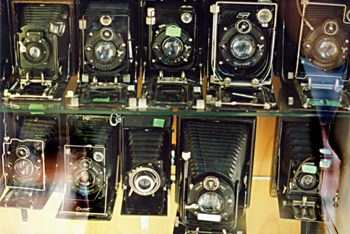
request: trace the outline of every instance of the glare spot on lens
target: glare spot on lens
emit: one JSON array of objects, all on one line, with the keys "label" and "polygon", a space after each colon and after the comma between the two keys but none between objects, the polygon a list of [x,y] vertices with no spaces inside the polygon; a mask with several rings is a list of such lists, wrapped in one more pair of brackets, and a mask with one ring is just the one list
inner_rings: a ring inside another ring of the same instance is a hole
[{"label": "glare spot on lens", "polygon": [[174,37],[170,37],[166,39],[165,39],[162,46],[162,49],[165,55],[172,59],[174,59],[180,56],[183,50],[183,45],[182,41],[178,38]]},{"label": "glare spot on lens", "polygon": [[222,197],[218,194],[214,192],[208,192],[201,195],[198,200],[199,209],[203,212],[207,213],[211,213],[213,214],[218,213],[222,210],[224,205],[224,201]]},{"label": "glare spot on lens", "polygon": [[331,38],[328,37],[324,37],[317,42],[316,46],[316,50],[319,55],[322,59],[331,59],[337,56],[339,52],[337,44],[335,40]]},{"label": "glare spot on lens", "polygon": [[29,56],[34,59],[36,59],[40,58],[42,54],[41,49],[35,46],[34,46],[30,48],[29,51]]},{"label": "glare spot on lens", "polygon": [[78,173],[77,177],[77,181],[78,181],[80,185],[84,186],[88,186],[87,187],[91,185],[92,183],[93,185],[94,177],[88,170],[84,170],[79,173]]},{"label": "glare spot on lens", "polygon": [[254,40],[251,36],[247,35],[241,35],[237,36],[232,40],[230,48],[231,48],[231,52],[234,57],[238,59],[247,59],[253,56],[254,53],[256,48],[256,44]]},{"label": "glare spot on lens", "polygon": [[97,44],[95,48],[95,54],[98,59],[104,62],[109,62],[113,60],[116,55],[116,48],[113,43],[103,41],[98,43]]}]

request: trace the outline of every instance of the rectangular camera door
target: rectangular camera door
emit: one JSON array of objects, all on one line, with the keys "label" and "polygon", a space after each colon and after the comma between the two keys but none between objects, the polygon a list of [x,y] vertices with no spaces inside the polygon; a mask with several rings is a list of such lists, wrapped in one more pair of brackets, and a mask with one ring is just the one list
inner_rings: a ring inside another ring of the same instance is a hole
[{"label": "rectangular camera door", "polygon": [[65,177],[64,192],[64,199],[59,210],[58,218],[84,219],[97,219],[110,220],[112,217],[114,205],[116,198],[116,189],[118,181],[119,161],[119,127],[110,125],[111,116],[87,115],[69,115],[67,125],[69,130],[67,143],[64,147],[64,173]]}]

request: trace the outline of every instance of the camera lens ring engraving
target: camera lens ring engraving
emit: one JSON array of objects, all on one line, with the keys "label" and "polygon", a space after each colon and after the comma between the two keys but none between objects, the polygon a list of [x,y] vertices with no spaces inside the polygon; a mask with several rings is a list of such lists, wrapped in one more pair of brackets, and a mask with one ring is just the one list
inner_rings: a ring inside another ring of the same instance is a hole
[{"label": "camera lens ring engraving", "polygon": [[272,12],[268,9],[264,8],[264,9],[259,10],[257,14],[257,18],[260,23],[268,23],[272,20],[273,16]]},{"label": "camera lens ring engraving", "polygon": [[233,57],[240,60],[246,60],[251,58],[254,56],[256,49],[256,43],[253,37],[248,34],[239,34],[232,38],[230,45],[230,50]]},{"label": "camera lens ring engraving", "polygon": [[112,23],[112,19],[111,16],[107,15],[102,15],[100,18],[100,22],[103,26],[107,26],[111,24]]},{"label": "camera lens ring engraving", "polygon": [[21,146],[17,146],[15,151],[17,156],[21,158],[24,158],[30,156],[30,150],[27,146],[23,145],[19,145]]},{"label": "camera lens ring engraving", "polygon": [[158,191],[161,185],[161,180],[160,176],[158,172],[152,168],[148,167],[143,167],[141,166],[136,168],[129,172],[129,184],[133,191],[139,195],[144,196],[148,196],[152,195]]},{"label": "camera lens ring engraving", "polygon": [[316,189],[318,185],[318,178],[317,174],[313,174],[300,172],[297,176],[296,181],[297,186],[301,189],[304,190],[308,191]]},{"label": "camera lens ring engraving", "polygon": [[324,23],[322,27],[323,33],[327,35],[334,35],[338,33],[339,29],[339,23],[338,25],[337,21],[333,20],[329,20],[325,22]]},{"label": "camera lens ring engraving", "polygon": [[250,21],[245,19],[242,19],[238,21],[235,26],[237,31],[242,34],[246,34],[250,32],[252,29],[252,25]]},{"label": "camera lens ring engraving", "polygon": [[201,194],[198,199],[199,210],[205,213],[210,214],[218,214],[223,211],[224,205],[224,200],[222,196],[218,193],[214,192],[206,192],[202,194]]},{"label": "camera lens ring engraving", "polygon": [[175,59],[179,57],[183,52],[184,48],[183,43],[180,38],[176,37],[168,37],[163,41],[162,46],[162,50],[165,55],[169,58],[171,59]]}]

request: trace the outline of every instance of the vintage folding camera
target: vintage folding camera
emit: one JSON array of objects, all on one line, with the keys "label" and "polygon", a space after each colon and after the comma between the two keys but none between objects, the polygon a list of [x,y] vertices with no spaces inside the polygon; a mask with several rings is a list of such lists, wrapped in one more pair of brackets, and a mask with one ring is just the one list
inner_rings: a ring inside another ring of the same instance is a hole
[{"label": "vintage folding camera", "polygon": [[2,167],[5,185],[5,191],[0,202],[0,206],[36,209],[42,209],[54,188],[55,184],[55,175],[59,157],[60,139],[60,121],[58,116],[48,116],[25,114],[5,114],[6,125],[4,127],[4,135],[2,147]]},{"label": "vintage folding camera", "polygon": [[321,128],[317,118],[311,119],[295,119],[285,118],[279,121],[276,157],[277,163],[275,167],[276,172],[274,176],[276,184],[276,190],[278,198],[281,218],[294,219],[302,221],[322,221],[323,217],[322,204],[319,187],[322,171],[327,169],[327,163],[323,156],[323,146]]},{"label": "vintage folding camera", "polygon": [[[205,27],[206,21],[202,20],[203,2],[199,1],[170,1],[146,0],[143,15],[143,38],[146,53],[145,59],[143,97],[147,98],[153,105],[180,105],[184,106],[193,104],[198,99],[202,99],[201,84],[203,77],[203,70],[204,62],[203,57],[204,53],[203,49],[207,42],[207,28]],[[203,36],[197,36],[200,32]]]},{"label": "vintage folding camera", "polygon": [[45,1],[37,2],[21,0],[15,0],[11,2],[13,41],[12,49],[15,59],[14,74],[8,80],[8,86],[3,95],[6,100],[45,100],[54,101],[61,100],[61,98],[74,67],[73,62],[76,54],[72,52],[74,46],[72,25],[74,21],[73,13],[74,7],[73,1],[68,1],[60,4],[52,3],[52,1]]},{"label": "vintage folding camera", "polygon": [[1,92],[1,95],[5,85],[5,81],[6,77],[10,74],[11,68],[10,46],[9,45],[10,37],[8,31],[9,33],[9,25],[8,10],[7,5],[5,1],[0,2],[0,47],[1,51],[0,56],[0,94]]},{"label": "vintage folding camera", "polygon": [[181,223],[185,227],[186,233],[232,233],[245,232],[245,209],[249,207],[252,177],[252,173],[253,151],[255,135],[255,118],[238,119],[214,118],[207,117],[203,118],[184,117],[179,119],[178,130],[178,135],[179,143],[177,149],[177,183],[179,187],[179,212]]},{"label": "vintage folding camera", "polygon": [[286,88],[290,106],[297,107],[322,109],[333,108],[349,109],[350,105],[349,92],[349,76],[348,72],[349,64],[349,50],[350,10],[348,2],[340,0],[330,1],[320,0],[318,1],[282,1],[285,6],[285,19],[284,62],[283,66],[284,70],[284,79],[286,83],[292,83],[295,89]]},{"label": "vintage folding camera", "polygon": [[210,85],[207,98],[207,103],[218,107],[259,108],[270,109],[276,106],[273,93],[272,80],[272,71],[275,36],[275,32],[277,21],[277,4],[270,1],[218,1],[209,8],[213,16],[210,62],[211,66]]},{"label": "vintage folding camera", "polygon": [[137,67],[138,63],[137,56],[138,32],[137,23],[139,6],[135,4],[135,1],[102,2],[98,1],[86,1],[80,3],[81,16],[79,22],[82,63],[79,84],[80,103],[84,104],[93,103],[109,103],[126,104],[128,97],[136,97],[136,91]]},{"label": "vintage folding camera", "polygon": [[168,190],[170,186],[171,147],[172,119],[170,116],[124,116],[123,121],[123,140],[122,144],[123,148],[123,165],[122,169],[123,181],[123,193],[122,214],[127,215],[167,215],[168,206]]},{"label": "vintage folding camera", "polygon": [[119,128],[114,120],[112,116],[78,115],[69,115],[67,126],[69,130],[68,141],[64,146],[64,172],[65,176],[64,191],[64,199],[58,213],[58,217],[63,218],[82,219],[100,219],[111,220],[116,197],[116,193],[119,174]]}]

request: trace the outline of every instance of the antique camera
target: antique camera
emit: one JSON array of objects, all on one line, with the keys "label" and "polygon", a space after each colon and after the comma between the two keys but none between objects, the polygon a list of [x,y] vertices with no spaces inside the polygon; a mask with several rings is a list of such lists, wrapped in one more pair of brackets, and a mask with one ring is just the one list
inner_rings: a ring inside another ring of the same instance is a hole
[{"label": "antique camera", "polygon": [[93,103],[112,103],[125,104],[128,97],[135,96],[136,90],[135,85],[137,77],[136,73],[137,59],[136,55],[137,35],[137,26],[136,22],[137,16],[137,7],[133,1],[106,2],[89,1],[80,3],[80,10],[82,15],[79,21],[79,28],[81,32],[80,42],[81,44],[82,66],[81,75],[79,83],[80,87],[80,101],[82,104]]},{"label": "antique camera", "polygon": [[228,2],[218,1],[209,8],[213,16],[211,47],[211,59],[210,57],[211,68],[210,85],[207,98],[207,103],[220,107],[224,106],[229,107],[248,107],[270,109],[276,106],[273,94],[272,83],[272,73],[273,57],[277,16],[277,4],[270,1],[257,1],[242,1]]},{"label": "antique camera", "polygon": [[0,93],[2,93],[4,87],[5,77],[7,77],[10,72],[10,61],[11,63],[10,51],[9,40],[10,38],[8,34],[9,31],[8,10],[7,6],[5,2],[1,2],[0,5],[0,46],[1,50],[0,57]]},{"label": "antique camera", "polygon": [[170,186],[171,147],[171,132],[172,118],[168,116],[155,117],[153,116],[124,116],[123,123],[123,165],[122,169],[123,179],[123,195],[122,214],[127,215],[167,215],[168,190]]},{"label": "antique camera", "polygon": [[6,114],[6,130],[4,140],[2,146],[2,167],[5,185],[8,189],[6,193],[2,198],[0,202],[0,206],[38,209],[42,209],[50,195],[55,185],[55,174],[58,161],[58,157],[60,144],[60,138],[59,117],[55,116],[27,115],[25,114]]},{"label": "antique camera", "polygon": [[322,206],[322,202],[319,189],[321,179],[321,171],[327,169],[327,164],[322,155],[323,146],[321,129],[318,118],[301,120],[284,119],[280,121],[279,125],[277,149],[277,163],[276,170],[277,194],[279,202],[280,212],[281,218],[294,219],[302,221],[321,221],[323,217]]},{"label": "antique camera", "polygon": [[[201,20],[203,7],[201,1],[156,1],[146,0],[144,8],[143,37],[143,41],[148,43],[144,45],[146,52],[144,77],[143,96],[149,99],[155,105],[191,105],[197,99],[202,99],[201,92],[201,84],[203,76],[202,72],[203,62],[203,49],[206,44],[207,29],[205,29],[205,20]],[[202,33],[202,37],[197,37],[198,33]]]},{"label": "antique camera", "polygon": [[245,209],[249,206],[252,176],[252,170],[255,122],[255,118],[240,119],[208,118],[191,118],[180,118],[178,128],[178,139],[180,139],[178,146],[177,158],[177,174],[179,190],[179,209],[180,219],[187,233],[232,233],[245,232]]},{"label": "antique camera", "polygon": [[73,3],[68,2],[65,4],[54,4],[49,1],[44,1],[40,3],[21,1],[12,1],[11,7],[12,11],[13,41],[14,39],[13,51],[15,59],[15,65],[13,77],[9,78],[8,87],[4,92],[4,99],[20,99],[51,100],[60,100],[71,73],[73,65],[72,63],[74,56],[71,52],[72,48],[72,27],[73,19],[72,15],[73,7]]},{"label": "antique camera", "polygon": [[[342,108],[349,109],[350,104],[348,88],[349,46],[350,15],[349,4],[345,1],[337,0],[335,1],[321,1],[285,1],[286,9],[285,15],[284,70],[284,74],[286,82],[293,82],[296,94],[287,93],[289,97],[295,100],[289,103],[292,106],[300,106],[304,108],[316,107],[316,109],[335,108]],[[327,12],[325,15],[318,12]],[[297,22],[294,18],[298,18]]]},{"label": "antique camera", "polygon": [[119,133],[117,123],[113,120],[114,116],[70,115],[68,118],[68,126],[69,132],[68,141],[64,148],[64,172],[65,176],[64,191],[64,199],[59,210],[58,217],[65,218],[82,219],[102,219],[109,220],[112,218],[112,214],[116,197],[116,188],[118,180],[119,162]]}]

